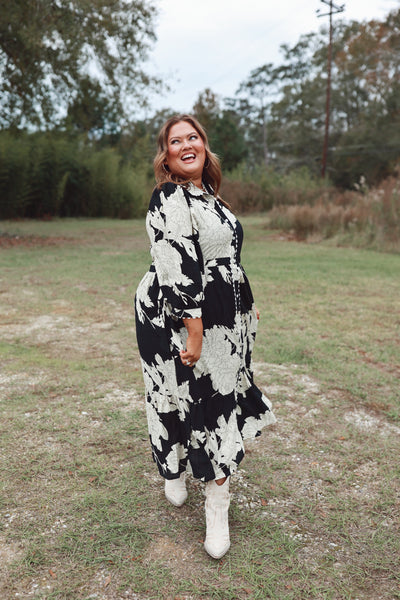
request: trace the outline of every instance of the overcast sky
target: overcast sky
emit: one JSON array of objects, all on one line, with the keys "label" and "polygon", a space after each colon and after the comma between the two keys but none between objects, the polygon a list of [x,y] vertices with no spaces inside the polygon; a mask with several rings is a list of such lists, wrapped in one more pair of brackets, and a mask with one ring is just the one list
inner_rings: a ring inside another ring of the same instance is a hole
[{"label": "overcast sky", "polygon": [[[160,74],[173,88],[173,92],[152,99],[153,109],[172,108],[178,112],[189,112],[201,91],[207,88],[224,97],[233,96],[240,82],[247,78],[251,70],[269,62],[279,65],[281,58],[279,49],[282,42],[293,46],[302,34],[317,31],[322,24],[328,25],[329,17],[318,18],[316,11],[327,12],[329,7],[317,0],[158,0],[159,14],[156,27],[157,42],[150,56],[149,66],[152,72]],[[400,0],[346,0],[344,12],[333,18],[359,21],[385,17],[387,13],[400,7]],[[344,2],[338,1],[336,5],[341,6]]]}]

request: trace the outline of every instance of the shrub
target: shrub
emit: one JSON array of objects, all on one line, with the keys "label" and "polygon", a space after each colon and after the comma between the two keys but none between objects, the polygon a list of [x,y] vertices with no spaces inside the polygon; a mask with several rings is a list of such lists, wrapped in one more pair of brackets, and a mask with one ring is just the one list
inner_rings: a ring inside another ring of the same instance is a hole
[{"label": "shrub", "polygon": [[29,201],[29,190],[30,186],[29,177],[29,170],[26,168],[30,160],[30,148],[28,143],[23,139],[14,139],[7,133],[0,136],[0,218],[14,218],[23,214]]},{"label": "shrub", "polygon": [[353,192],[339,193],[326,197],[321,198],[314,205],[276,206],[269,212],[269,227],[289,232],[299,240],[303,240],[316,235],[323,239],[337,236],[340,243],[344,243],[370,247],[381,250],[400,251],[400,179],[389,178],[379,188],[362,192]]},{"label": "shrub", "polygon": [[297,205],[314,205],[322,196],[332,192],[332,188],[323,180],[315,178],[305,166],[284,174],[278,172],[260,165],[249,170],[244,164],[227,174],[223,182],[228,182],[232,185],[224,184],[224,190],[227,189],[232,196],[233,202],[227,195],[225,199],[232,204],[237,212],[248,212],[252,210],[269,210],[276,206]]},{"label": "shrub", "polygon": [[123,218],[142,216],[146,207],[153,183],[148,174],[147,165],[138,164],[134,167],[127,162],[111,147],[99,150],[89,145],[85,145],[80,139],[46,134],[22,134],[18,137],[3,132],[0,136],[0,218],[34,217],[39,218],[58,216],[118,217]]},{"label": "shrub", "polygon": [[222,198],[228,202],[234,212],[245,214],[245,213],[263,210],[264,206],[263,197],[263,192],[258,184],[251,182],[246,182],[235,180],[231,180],[227,178],[223,178],[220,191]]}]

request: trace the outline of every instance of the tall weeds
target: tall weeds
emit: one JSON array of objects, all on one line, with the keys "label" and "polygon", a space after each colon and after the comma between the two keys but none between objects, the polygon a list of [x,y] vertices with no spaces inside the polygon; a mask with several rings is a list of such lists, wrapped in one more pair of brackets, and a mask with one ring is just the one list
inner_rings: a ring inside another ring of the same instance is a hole
[{"label": "tall weeds", "polygon": [[267,169],[261,165],[248,169],[244,164],[227,174],[223,181],[222,192],[229,191],[225,199],[239,212],[250,212],[256,210],[269,210],[276,206],[313,204],[329,187],[324,181],[314,178],[306,167],[295,169],[288,173],[280,173],[271,169]]},{"label": "tall weeds", "polygon": [[287,174],[282,174],[260,167],[250,170],[241,165],[223,180],[221,193],[236,212],[243,213],[266,210],[269,218],[269,228],[276,229],[289,233],[291,237],[300,240],[312,239],[313,241],[336,238],[336,243],[396,252],[400,251],[400,177],[387,179],[376,189],[368,189],[363,178],[353,191],[341,191],[332,187],[329,183],[312,177],[308,170],[304,168],[293,171]]},{"label": "tall weeds", "polygon": [[15,140],[8,134],[4,134],[0,136],[0,217],[5,218],[24,215],[29,201],[30,182],[27,167],[30,162],[30,146],[26,139],[22,140]]},{"label": "tall weeds", "polygon": [[57,137],[43,134],[13,136],[4,132],[0,137],[0,218],[47,218],[55,216],[76,216],[129,218],[140,216],[144,213],[153,184],[148,175],[147,165],[141,164],[132,165],[126,162],[111,147],[99,150],[84,144],[81,140]]},{"label": "tall weeds", "polygon": [[382,183],[380,187],[372,190],[340,193],[336,191],[321,195],[314,204],[287,206],[276,206],[269,212],[269,227],[289,232],[299,240],[312,239],[327,239],[335,237],[338,243],[395,252],[400,252],[400,179],[390,178]]}]

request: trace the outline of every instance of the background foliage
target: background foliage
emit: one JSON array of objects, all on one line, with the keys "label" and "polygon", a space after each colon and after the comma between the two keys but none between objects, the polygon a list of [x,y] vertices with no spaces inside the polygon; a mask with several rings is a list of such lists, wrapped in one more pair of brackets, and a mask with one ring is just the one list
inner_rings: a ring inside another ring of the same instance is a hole
[{"label": "background foliage", "polygon": [[134,169],[113,147],[96,148],[90,145],[85,145],[81,138],[41,134],[13,136],[4,132],[0,137],[0,211],[2,218],[49,218],[57,215],[62,217],[73,216],[130,218],[141,216],[147,207],[148,199],[153,186],[149,174],[148,165],[136,162]]},{"label": "background foliage", "polygon": [[[260,64],[239,86],[233,98],[221,98],[208,88],[201,92],[191,110],[207,129],[212,149],[220,156],[224,173],[222,193],[237,212],[270,210],[270,224],[300,238],[312,236],[330,237],[341,233],[348,240],[362,233],[363,244],[394,248],[397,244],[399,216],[398,168],[400,163],[400,9],[380,21],[358,22],[335,21],[333,45],[331,120],[327,179],[320,178],[325,116],[328,31],[324,28],[302,36],[293,47],[283,44],[281,64]],[[7,3],[0,0],[0,157],[0,218],[83,216],[133,217],[143,214],[153,185],[152,162],[158,128],[175,110],[166,108],[144,118],[139,116],[138,108],[149,100],[155,82],[143,70],[146,52],[154,37],[155,2],[140,0],[73,0],[32,1]]]},{"label": "background foliage", "polygon": [[27,125],[46,126],[59,122],[63,107],[75,106],[89,90],[96,92],[99,85],[108,98],[104,105],[106,115],[109,106],[117,109],[121,123],[131,112],[127,109],[133,101],[142,103],[151,81],[142,68],[150,40],[154,40],[153,21],[155,10],[153,3],[145,0],[25,0],[0,1],[0,125],[22,127]]}]

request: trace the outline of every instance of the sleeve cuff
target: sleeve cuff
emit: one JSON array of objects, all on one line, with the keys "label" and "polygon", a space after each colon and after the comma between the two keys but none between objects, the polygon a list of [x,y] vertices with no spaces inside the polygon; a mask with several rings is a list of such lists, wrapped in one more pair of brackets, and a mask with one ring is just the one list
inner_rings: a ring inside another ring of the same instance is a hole
[{"label": "sleeve cuff", "polygon": [[194,309],[189,309],[185,310],[180,314],[180,318],[188,319],[201,318],[202,314],[202,309],[200,308],[192,308]]}]

